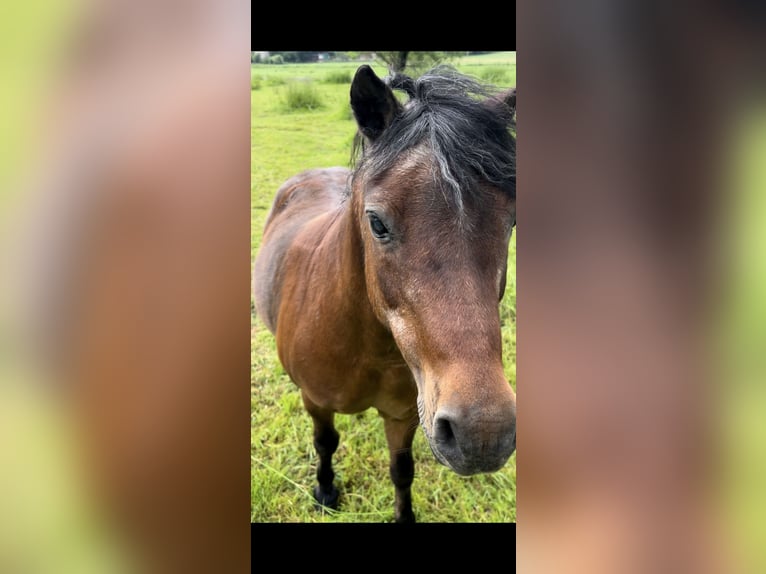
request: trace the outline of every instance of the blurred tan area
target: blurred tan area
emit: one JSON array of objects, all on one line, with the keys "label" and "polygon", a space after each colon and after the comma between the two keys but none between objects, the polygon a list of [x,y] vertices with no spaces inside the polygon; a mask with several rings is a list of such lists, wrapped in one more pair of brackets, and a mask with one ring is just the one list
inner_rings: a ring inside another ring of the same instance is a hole
[{"label": "blurred tan area", "polygon": [[766,126],[764,110],[766,14],[755,2],[578,2],[521,0],[517,5],[518,83],[518,388],[519,408],[517,570],[526,573],[766,572],[766,494],[766,362]]},{"label": "blurred tan area", "polygon": [[249,80],[250,4],[242,0],[84,0],[65,2],[34,0],[0,6],[0,65],[0,331],[0,572],[240,572],[249,569],[249,290],[250,274],[249,177]]}]

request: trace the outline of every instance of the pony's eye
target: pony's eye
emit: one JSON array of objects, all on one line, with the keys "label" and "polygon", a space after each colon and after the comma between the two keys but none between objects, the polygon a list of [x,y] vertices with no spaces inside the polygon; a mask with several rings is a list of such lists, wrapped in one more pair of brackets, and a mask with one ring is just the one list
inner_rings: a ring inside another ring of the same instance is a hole
[{"label": "pony's eye", "polygon": [[368,215],[370,226],[372,233],[376,238],[381,240],[385,240],[390,238],[388,230],[381,220],[374,214],[370,213]]}]

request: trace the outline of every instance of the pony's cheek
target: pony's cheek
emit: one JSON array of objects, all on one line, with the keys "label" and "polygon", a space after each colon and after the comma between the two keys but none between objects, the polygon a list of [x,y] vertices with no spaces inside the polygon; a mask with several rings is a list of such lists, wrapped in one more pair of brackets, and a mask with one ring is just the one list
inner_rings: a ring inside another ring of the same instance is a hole
[{"label": "pony's cheek", "polygon": [[366,279],[366,285],[369,299],[377,316],[385,324],[389,315],[398,311],[401,299],[401,280],[400,273],[396,273],[396,268],[379,259],[375,260],[368,257],[365,271]]},{"label": "pony's cheek", "polygon": [[416,376],[417,381],[417,374],[421,372],[422,364],[417,350],[418,336],[417,332],[412,322],[408,321],[403,313],[397,311],[393,311],[388,313],[386,318],[389,328],[402,355],[410,368]]}]

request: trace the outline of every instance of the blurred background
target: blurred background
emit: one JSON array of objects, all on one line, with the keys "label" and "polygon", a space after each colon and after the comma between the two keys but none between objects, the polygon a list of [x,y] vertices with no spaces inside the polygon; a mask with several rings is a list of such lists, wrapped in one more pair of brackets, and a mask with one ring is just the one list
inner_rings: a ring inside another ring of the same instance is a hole
[{"label": "blurred background", "polygon": [[249,75],[250,7],[241,0],[144,1],[90,0],[63,2],[5,3],[0,10],[2,75],[0,91],[0,310],[0,572],[172,572],[245,571],[249,566],[249,366]]},{"label": "blurred background", "polygon": [[730,177],[732,193],[726,197],[731,203],[723,244],[727,268],[717,342],[722,357],[716,373],[716,403],[722,408],[718,416],[722,429],[723,458],[720,462],[721,480],[724,496],[726,532],[751,573],[766,570],[766,494],[763,487],[766,481],[766,103],[762,97],[743,114],[737,125],[737,137],[730,152]]},{"label": "blurred background", "polygon": [[546,0],[517,3],[519,169],[517,271],[519,424],[517,566],[521,572],[762,572],[766,567],[765,537],[766,407],[764,350],[766,346],[766,164],[763,61],[766,21],[762,2],[563,2]]}]

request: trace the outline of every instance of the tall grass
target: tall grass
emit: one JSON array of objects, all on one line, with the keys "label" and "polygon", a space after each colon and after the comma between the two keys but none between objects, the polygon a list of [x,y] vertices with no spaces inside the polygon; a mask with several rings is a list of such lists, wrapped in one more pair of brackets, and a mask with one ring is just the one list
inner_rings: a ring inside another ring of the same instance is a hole
[{"label": "tall grass", "polygon": [[352,79],[351,72],[347,71],[338,70],[327,73],[324,78],[324,82],[330,84],[350,84]]},{"label": "tall grass", "polygon": [[284,85],[288,82],[284,77],[273,75],[268,75],[265,79],[268,86],[280,86]]},{"label": "tall grass", "polygon": [[289,82],[282,94],[282,104],[285,111],[315,110],[324,107],[324,103],[317,88],[310,82]]},{"label": "tall grass", "polygon": [[510,76],[508,67],[492,66],[479,70],[478,75],[483,81],[500,86],[510,86]]}]

